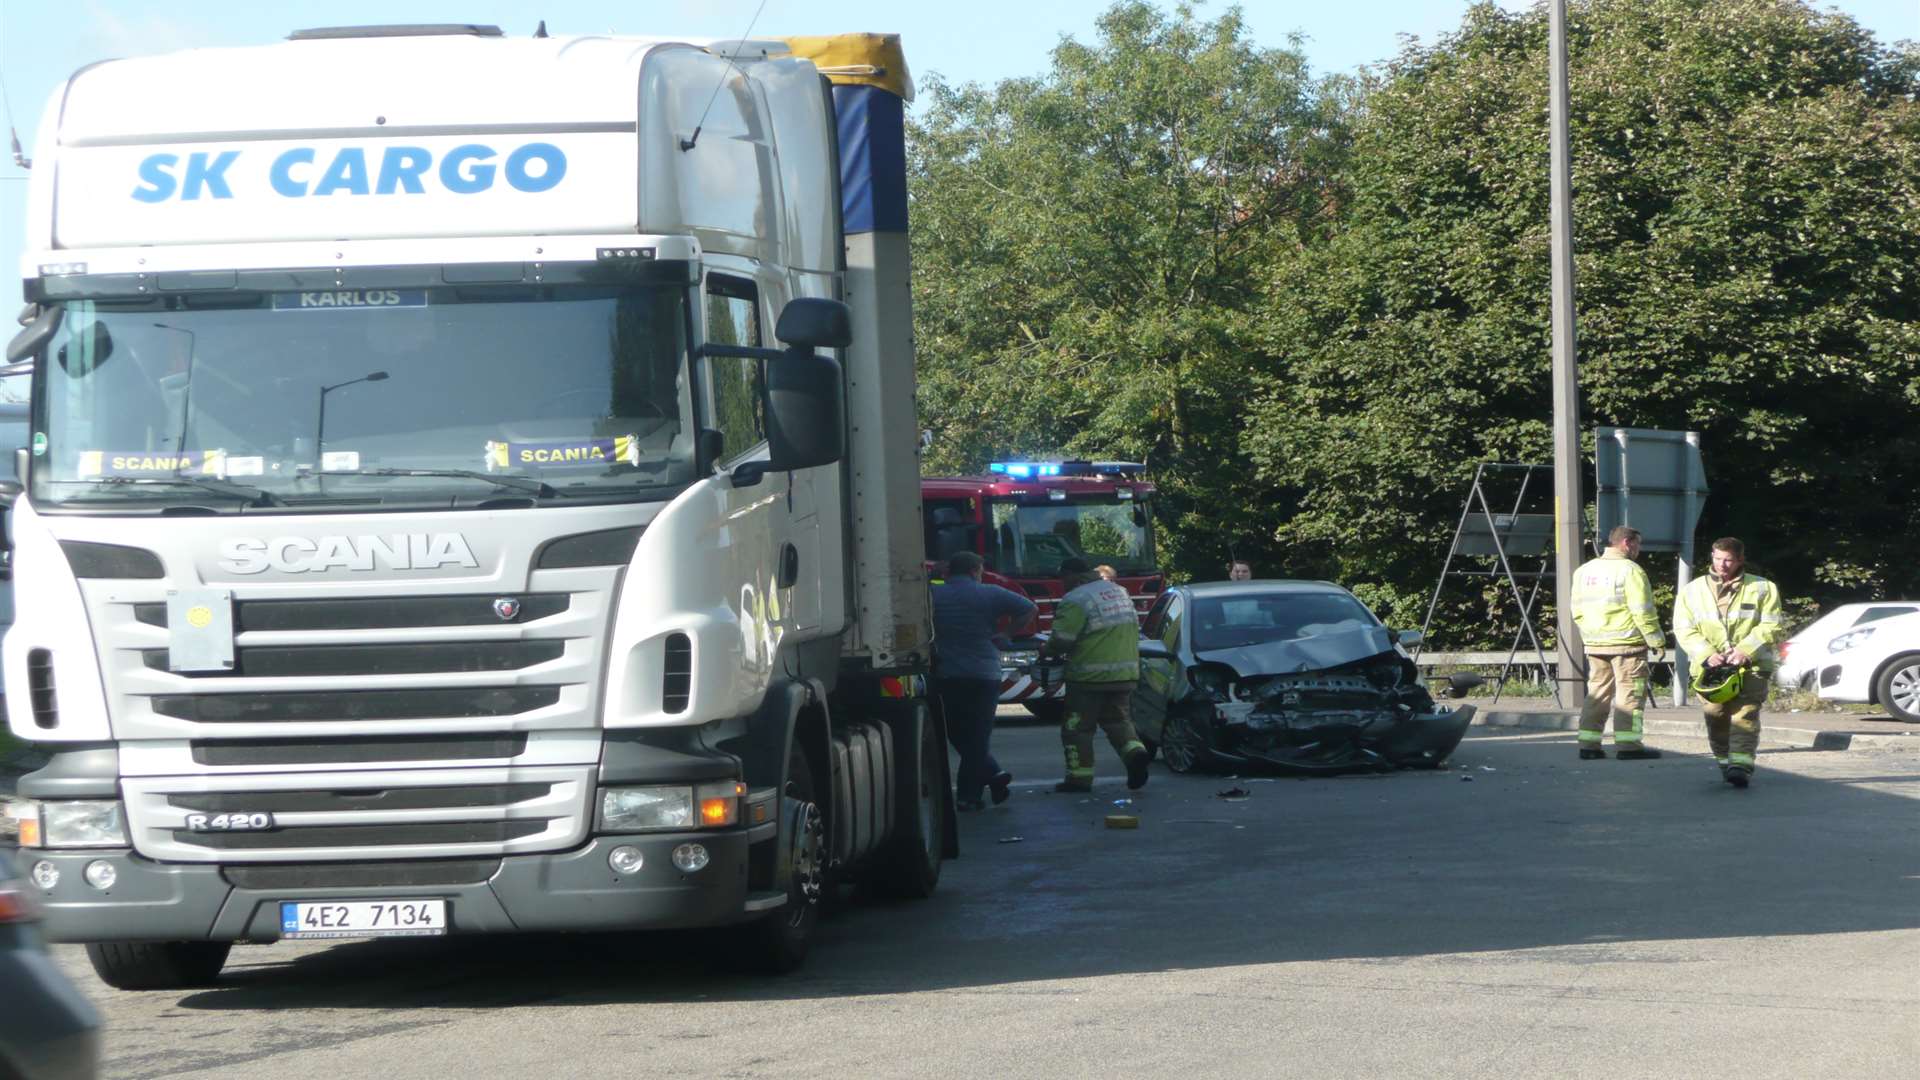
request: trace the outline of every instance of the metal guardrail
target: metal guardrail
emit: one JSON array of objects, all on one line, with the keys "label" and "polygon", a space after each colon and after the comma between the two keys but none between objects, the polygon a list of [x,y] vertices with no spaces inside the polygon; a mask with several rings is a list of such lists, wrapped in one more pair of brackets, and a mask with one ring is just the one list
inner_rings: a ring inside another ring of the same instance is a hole
[{"label": "metal guardrail", "polygon": [[[1479,652],[1422,652],[1416,662],[1423,668],[1441,666],[1500,666],[1504,665],[1542,667],[1540,658],[1530,653],[1513,654],[1503,651],[1483,651]],[[1550,653],[1546,660],[1546,666],[1553,666],[1553,658]]]}]

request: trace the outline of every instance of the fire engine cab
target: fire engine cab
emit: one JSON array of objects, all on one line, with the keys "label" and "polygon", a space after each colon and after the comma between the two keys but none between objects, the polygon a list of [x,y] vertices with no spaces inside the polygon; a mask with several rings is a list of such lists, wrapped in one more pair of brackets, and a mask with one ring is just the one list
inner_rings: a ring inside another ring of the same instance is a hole
[{"label": "fire engine cab", "polygon": [[1063,688],[1036,669],[1034,633],[1050,629],[1054,610],[1065,590],[1058,576],[1062,561],[1078,556],[1094,566],[1110,565],[1143,614],[1166,585],[1157,563],[1151,505],[1154,490],[1139,462],[1063,460],[993,462],[984,475],[921,478],[927,556],[937,569],[960,550],[977,552],[986,564],[983,579],[1029,596],[1039,608],[1035,624],[1010,630],[1016,647],[1005,655],[1001,701],[1025,703],[1036,714],[1047,715],[1058,702]]}]

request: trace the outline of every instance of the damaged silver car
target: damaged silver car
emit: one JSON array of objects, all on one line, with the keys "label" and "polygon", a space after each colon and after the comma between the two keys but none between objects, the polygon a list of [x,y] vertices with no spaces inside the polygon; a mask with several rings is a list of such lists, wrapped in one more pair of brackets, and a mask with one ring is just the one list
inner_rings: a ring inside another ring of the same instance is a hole
[{"label": "damaged silver car", "polygon": [[1442,707],[1420,682],[1417,669],[1401,647],[1418,639],[1414,632],[1393,633],[1349,591],[1328,582],[1238,581],[1175,586],[1160,597],[1142,625],[1142,675],[1134,697],[1134,722],[1140,734],[1175,773],[1209,767],[1315,773],[1440,766],[1460,743],[1475,712],[1474,706]]}]

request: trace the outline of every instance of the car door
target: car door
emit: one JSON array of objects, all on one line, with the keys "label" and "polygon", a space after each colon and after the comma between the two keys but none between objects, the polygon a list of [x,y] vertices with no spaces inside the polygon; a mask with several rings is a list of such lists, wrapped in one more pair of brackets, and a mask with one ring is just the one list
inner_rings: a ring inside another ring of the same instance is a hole
[{"label": "car door", "polygon": [[1141,674],[1133,696],[1133,718],[1136,729],[1145,740],[1160,742],[1168,707],[1184,693],[1184,664],[1180,661],[1181,649],[1180,631],[1185,607],[1185,597],[1177,590],[1169,590],[1160,597],[1143,622],[1142,633],[1143,641],[1161,645],[1169,655],[1165,658],[1143,655],[1140,662]]}]

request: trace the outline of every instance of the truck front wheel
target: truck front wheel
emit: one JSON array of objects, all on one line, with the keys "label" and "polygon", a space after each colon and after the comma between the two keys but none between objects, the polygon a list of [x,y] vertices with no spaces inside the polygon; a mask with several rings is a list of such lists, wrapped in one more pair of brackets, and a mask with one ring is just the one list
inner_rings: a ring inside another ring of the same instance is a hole
[{"label": "truck front wheel", "polygon": [[86,953],[97,975],[109,986],[122,990],[190,989],[212,985],[221,971],[232,947],[229,942],[178,941],[87,944]]},{"label": "truck front wheel", "polygon": [[778,842],[789,846],[789,896],[786,904],[750,925],[743,959],[748,967],[771,974],[783,974],[799,968],[804,961],[819,918],[821,900],[825,891],[828,856],[825,823],[816,800],[811,768],[803,751],[796,743],[791,753],[782,811],[785,828]]}]

